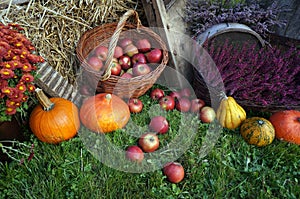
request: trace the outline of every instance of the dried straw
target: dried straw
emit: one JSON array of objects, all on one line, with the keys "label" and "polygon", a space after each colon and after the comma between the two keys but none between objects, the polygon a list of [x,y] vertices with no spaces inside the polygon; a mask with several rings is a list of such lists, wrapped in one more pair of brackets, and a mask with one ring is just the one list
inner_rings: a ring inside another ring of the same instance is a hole
[{"label": "dried straw", "polygon": [[76,73],[78,66],[75,51],[77,43],[81,35],[87,30],[104,23],[116,22],[128,9],[136,9],[142,18],[143,16],[143,10],[140,1],[136,0],[55,0],[28,0],[27,3],[20,5],[15,4],[10,0],[5,9],[0,10],[0,22],[4,24],[11,23],[16,23],[21,25],[25,30],[24,34],[30,39],[37,49],[38,53],[45,58],[49,65],[55,68],[62,76],[67,78],[71,83],[75,83]]}]

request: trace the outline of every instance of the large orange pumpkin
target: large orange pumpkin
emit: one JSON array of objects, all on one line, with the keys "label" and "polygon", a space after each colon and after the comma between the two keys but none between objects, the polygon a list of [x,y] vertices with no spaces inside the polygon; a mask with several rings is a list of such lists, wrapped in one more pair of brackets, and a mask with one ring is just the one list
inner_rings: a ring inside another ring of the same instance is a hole
[{"label": "large orange pumpkin", "polygon": [[29,123],[31,129],[34,135],[40,140],[44,142],[49,143],[56,144],[74,137],[79,129],[80,125],[79,112],[77,106],[70,101],[66,99],[62,98],[49,98],[45,95],[41,89],[36,89],[37,97],[40,103],[33,110],[30,116]]},{"label": "large orange pumpkin", "polygon": [[84,101],[80,110],[80,118],[83,125],[89,129],[95,132],[108,133],[124,127],[130,119],[130,113],[129,108],[126,102],[119,97],[113,94],[105,93],[101,93],[94,96],[89,97]]},{"label": "large orange pumpkin", "polygon": [[273,125],[275,129],[275,134],[276,138],[283,140],[300,145],[300,111],[294,110],[285,110],[283,111],[279,111],[271,115],[270,119],[269,119]]}]

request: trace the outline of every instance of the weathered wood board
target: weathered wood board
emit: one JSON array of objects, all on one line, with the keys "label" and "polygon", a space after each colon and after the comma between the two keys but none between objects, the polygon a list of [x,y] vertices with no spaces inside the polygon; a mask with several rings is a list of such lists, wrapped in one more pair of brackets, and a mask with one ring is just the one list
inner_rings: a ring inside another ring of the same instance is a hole
[{"label": "weathered wood board", "polygon": [[142,0],[143,5],[148,22],[149,27],[156,27],[161,28],[160,35],[164,40],[169,48],[170,54],[170,58],[169,65],[175,69],[183,75],[190,82],[193,78],[193,74],[192,69],[190,63],[181,56],[182,53],[187,54],[187,52],[191,50],[190,47],[190,43],[185,40],[183,36],[188,36],[186,23],[183,21],[185,4],[186,4],[186,0],[169,0],[165,1],[161,0]]}]

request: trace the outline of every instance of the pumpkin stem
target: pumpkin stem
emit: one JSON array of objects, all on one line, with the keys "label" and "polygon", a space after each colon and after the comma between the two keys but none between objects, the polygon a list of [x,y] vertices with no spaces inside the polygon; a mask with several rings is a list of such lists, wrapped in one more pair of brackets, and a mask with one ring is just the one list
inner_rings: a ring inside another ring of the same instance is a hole
[{"label": "pumpkin stem", "polygon": [[110,101],[112,97],[112,95],[110,94],[108,94],[104,97],[109,101]]},{"label": "pumpkin stem", "polygon": [[265,122],[263,120],[259,120],[257,121],[259,125],[263,125]]},{"label": "pumpkin stem", "polygon": [[35,90],[37,98],[39,102],[43,108],[43,110],[48,111],[52,109],[54,105],[54,103],[50,101],[50,100],[40,88],[36,88]]}]

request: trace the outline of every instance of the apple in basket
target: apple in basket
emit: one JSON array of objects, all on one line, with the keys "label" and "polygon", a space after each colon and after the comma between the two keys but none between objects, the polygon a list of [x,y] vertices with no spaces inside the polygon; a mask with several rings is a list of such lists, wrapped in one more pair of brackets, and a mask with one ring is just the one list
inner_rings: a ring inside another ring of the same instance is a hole
[{"label": "apple in basket", "polygon": [[133,75],[134,76],[146,75],[146,74],[150,73],[152,69],[151,68],[151,67],[146,64],[142,63],[137,63],[135,64],[134,64],[132,69]]},{"label": "apple in basket", "polygon": [[139,63],[137,62],[142,63],[147,63],[147,61],[146,57],[143,53],[139,53],[132,56],[134,57],[131,58],[132,62],[132,64]]},{"label": "apple in basket", "polygon": [[142,53],[144,53],[150,51],[151,47],[151,44],[148,39],[140,39],[139,41],[138,39],[137,45],[136,43],[138,50]]},{"label": "apple in basket", "polygon": [[152,50],[151,51],[146,53],[145,55],[147,59],[148,62],[151,63],[160,63],[162,58],[162,51],[160,49],[156,48]]},{"label": "apple in basket", "polygon": [[135,45],[131,44],[127,45],[124,49],[124,53],[126,54],[130,57],[131,57],[136,54],[139,53],[138,49]]},{"label": "apple in basket", "polygon": [[124,48],[130,44],[132,44],[132,40],[128,38],[123,38],[125,39],[120,40],[119,44],[121,47],[121,48],[125,49]]},{"label": "apple in basket", "polygon": [[122,55],[118,60],[119,60],[119,64],[120,64],[123,70],[126,70],[130,68],[131,66],[131,59],[130,57],[126,55]]},{"label": "apple in basket", "polygon": [[90,66],[90,67],[96,71],[101,71],[99,70],[103,67],[103,63],[102,61],[99,57],[95,56],[92,56],[88,58],[87,62]]},{"label": "apple in basket", "polygon": [[93,50],[95,56],[99,57],[101,59],[99,60],[106,61],[108,54],[108,48],[105,46],[100,46],[102,45],[98,46]]},{"label": "apple in basket", "polygon": [[115,50],[114,51],[114,58],[120,58],[124,53],[123,54],[123,50],[120,46],[116,46]]},{"label": "apple in basket", "polygon": [[129,79],[133,77],[134,76],[130,73],[124,72],[126,73],[124,73],[120,76],[123,78]]},{"label": "apple in basket", "polygon": [[111,65],[112,63],[111,71],[111,75],[119,76],[122,70],[121,65],[119,64],[117,59],[115,58],[114,57],[112,61]]}]

